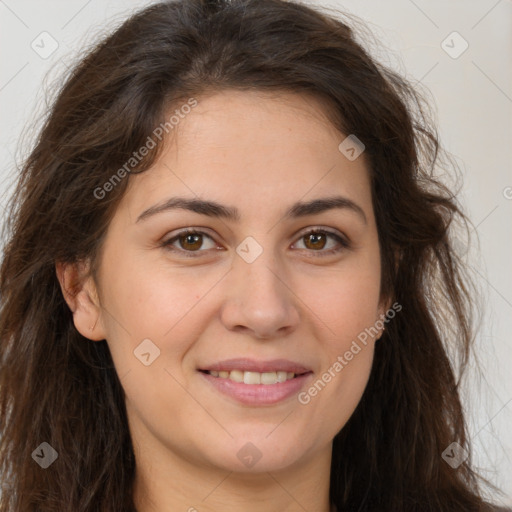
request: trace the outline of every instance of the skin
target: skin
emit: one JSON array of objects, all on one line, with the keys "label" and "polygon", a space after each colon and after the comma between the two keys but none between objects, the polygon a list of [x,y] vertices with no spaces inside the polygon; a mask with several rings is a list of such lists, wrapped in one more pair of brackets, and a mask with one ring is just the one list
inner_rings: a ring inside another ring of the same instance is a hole
[{"label": "skin", "polygon": [[[130,176],[130,184],[110,224],[100,257],[97,278],[85,277],[86,266],[57,265],[58,276],[79,332],[91,340],[107,340],[125,394],[130,428],[137,462],[135,499],[139,512],[188,511],[329,511],[329,483],[332,441],[357,407],[369,377],[377,335],[305,406],[294,396],[272,406],[245,406],[217,392],[197,370],[206,364],[237,357],[265,360],[283,357],[303,364],[313,371],[308,387],[342,356],[361,332],[373,325],[390,306],[380,298],[380,255],[365,154],[350,162],[337,148],[345,138],[328,121],[318,100],[297,94],[227,91],[198,98],[198,106],[180,122],[155,165],[145,173]],[[162,212],[137,222],[141,212],[174,196],[208,199],[239,209],[241,218],[236,222],[178,209]],[[366,218],[349,209],[333,209],[293,220],[282,217],[292,203],[333,196],[342,195],[360,206]],[[175,253],[161,245],[186,227],[207,232],[200,243],[174,241]],[[161,354],[147,367],[132,353],[143,339],[151,339]],[[344,248],[332,237],[308,244],[308,229],[325,228],[350,239],[350,248]],[[249,264],[235,250],[248,235],[254,238],[264,251]],[[236,454],[250,441],[262,456],[251,468],[242,464]],[[201,254],[195,258],[180,255],[198,246]],[[72,295],[67,291],[74,282],[80,282],[79,294]],[[342,251],[329,255],[325,252],[339,246]]]}]

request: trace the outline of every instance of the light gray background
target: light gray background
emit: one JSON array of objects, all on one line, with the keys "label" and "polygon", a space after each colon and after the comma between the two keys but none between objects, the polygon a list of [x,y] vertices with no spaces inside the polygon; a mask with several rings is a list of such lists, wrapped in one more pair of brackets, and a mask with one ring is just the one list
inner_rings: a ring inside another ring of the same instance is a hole
[{"label": "light gray background", "polygon": [[[370,48],[382,62],[398,70],[414,82],[427,87],[438,116],[440,133],[445,146],[456,158],[464,176],[461,200],[476,228],[481,249],[471,249],[470,260],[484,294],[483,321],[478,338],[477,351],[483,366],[483,375],[472,369],[468,377],[465,398],[470,433],[474,447],[476,464],[483,474],[503,489],[509,497],[496,502],[512,504],[512,346],[510,339],[512,324],[512,3],[508,0],[346,0],[311,1],[311,4],[333,7],[355,15],[365,20],[382,45]],[[121,22],[129,12],[154,2],[135,0],[69,0],[65,1],[17,0],[0,0],[0,37],[2,52],[0,71],[0,152],[2,164],[0,178],[0,214],[13,179],[15,157],[22,158],[28,148],[19,141],[22,130],[39,119],[44,101],[44,77],[50,70],[49,83],[71,64],[79,48],[94,41],[104,27]],[[45,60],[31,48],[32,41],[43,52],[51,48],[48,36],[39,35],[45,30],[58,42],[58,49]],[[446,52],[440,44],[455,30],[463,39],[451,36],[446,40],[453,55],[468,44],[467,50],[455,59]],[[30,131],[25,131],[26,142],[30,144]]]}]

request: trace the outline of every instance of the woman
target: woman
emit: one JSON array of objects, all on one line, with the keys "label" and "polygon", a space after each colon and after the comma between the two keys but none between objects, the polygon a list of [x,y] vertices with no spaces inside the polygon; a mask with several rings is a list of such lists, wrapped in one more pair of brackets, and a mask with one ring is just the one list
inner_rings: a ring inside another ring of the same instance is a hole
[{"label": "woman", "polygon": [[302,511],[490,511],[469,458],[470,451],[455,374],[447,350],[455,344],[464,369],[472,340],[470,286],[453,251],[448,230],[453,222],[466,220],[450,192],[434,179],[440,148],[419,96],[403,79],[373,61],[355,41],[349,26],[300,4],[278,0],[190,1],[156,3],[131,18],[87,55],[66,80],[23,171],[13,199],[8,241],[0,274],[1,306],[0,446],[3,489],[0,511]]}]

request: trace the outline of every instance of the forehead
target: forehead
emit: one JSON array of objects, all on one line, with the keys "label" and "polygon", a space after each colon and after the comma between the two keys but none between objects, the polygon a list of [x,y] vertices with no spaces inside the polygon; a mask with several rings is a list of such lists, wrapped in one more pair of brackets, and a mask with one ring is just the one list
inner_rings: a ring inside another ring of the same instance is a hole
[{"label": "forehead", "polygon": [[370,201],[369,179],[363,154],[352,162],[337,148],[347,136],[337,130],[328,118],[325,103],[313,97],[292,93],[225,91],[219,93],[197,98],[197,106],[181,118],[166,140],[166,146],[152,168],[142,174],[130,176],[130,185],[124,199],[134,213],[167,196],[174,195],[200,196],[231,204],[237,203],[240,209],[278,206],[302,198],[306,199],[338,193],[352,196],[360,202]]},{"label": "forehead", "polygon": [[168,139],[169,145],[183,147],[190,144],[194,151],[202,152],[211,149],[219,150],[228,149],[234,157],[239,149],[254,156],[262,148],[274,154],[292,149],[299,153],[312,147],[331,142],[327,138],[338,140],[340,135],[327,116],[327,105],[325,101],[310,95],[282,92],[246,91],[228,90],[198,98],[198,104],[191,113],[184,117]]}]

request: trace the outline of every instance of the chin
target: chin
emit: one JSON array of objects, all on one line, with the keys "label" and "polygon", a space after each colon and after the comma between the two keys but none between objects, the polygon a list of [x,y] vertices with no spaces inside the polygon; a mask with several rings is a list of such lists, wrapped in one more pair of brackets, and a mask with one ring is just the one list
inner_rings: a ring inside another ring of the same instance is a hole
[{"label": "chin", "polygon": [[[224,445],[221,453],[213,454],[213,462],[218,466],[228,471],[251,474],[280,471],[291,467],[299,461],[305,454],[306,450],[303,442],[301,442],[297,435],[289,435],[286,431],[280,432],[280,436],[274,433],[266,438],[260,429],[252,435],[233,435],[233,439]],[[273,428],[266,428],[265,432],[271,432]]]}]

